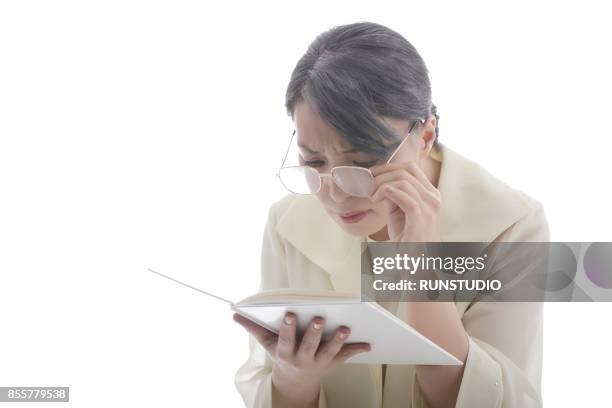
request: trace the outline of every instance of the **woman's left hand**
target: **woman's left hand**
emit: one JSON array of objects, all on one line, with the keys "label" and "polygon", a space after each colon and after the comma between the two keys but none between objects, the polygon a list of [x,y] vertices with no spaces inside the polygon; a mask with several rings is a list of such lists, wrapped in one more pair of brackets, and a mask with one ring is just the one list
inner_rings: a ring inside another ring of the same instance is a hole
[{"label": "woman's left hand", "polygon": [[374,178],[375,185],[372,199],[376,202],[386,201],[388,213],[388,222],[387,227],[390,242],[440,242],[439,223],[439,217],[441,205],[441,196],[437,188],[433,186],[419,166],[414,162],[403,162],[378,165],[370,168]]}]

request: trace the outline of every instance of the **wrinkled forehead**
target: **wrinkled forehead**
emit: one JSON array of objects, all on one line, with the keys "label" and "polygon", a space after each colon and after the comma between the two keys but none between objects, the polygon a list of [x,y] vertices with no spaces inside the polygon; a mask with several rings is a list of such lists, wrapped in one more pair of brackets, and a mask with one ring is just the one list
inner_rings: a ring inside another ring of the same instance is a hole
[{"label": "wrinkled forehead", "polygon": [[309,146],[313,150],[321,152],[335,152],[339,153],[353,148],[348,140],[327,123],[315,112],[311,109],[307,103],[303,102],[297,104],[294,113],[294,123],[296,131],[297,144]]},{"label": "wrinkled forehead", "polygon": [[[313,110],[307,102],[302,101],[296,105],[293,116],[298,144],[309,146],[313,150],[321,152],[338,153],[350,153],[357,152],[346,137],[345,137],[320,117],[317,112]],[[410,121],[388,117],[380,117],[381,120],[400,137],[407,134],[410,127]],[[390,146],[394,143],[390,141],[386,141],[383,143]]]}]

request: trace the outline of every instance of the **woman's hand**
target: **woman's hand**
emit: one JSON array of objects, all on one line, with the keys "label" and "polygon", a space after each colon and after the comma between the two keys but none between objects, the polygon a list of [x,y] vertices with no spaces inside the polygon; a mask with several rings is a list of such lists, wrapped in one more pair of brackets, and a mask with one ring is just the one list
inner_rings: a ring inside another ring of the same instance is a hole
[{"label": "woman's hand", "polygon": [[321,379],[328,370],[336,365],[361,352],[369,351],[371,346],[367,343],[359,343],[345,344],[350,332],[350,328],[342,326],[337,329],[332,337],[321,344],[325,321],[323,317],[316,317],[311,321],[301,340],[296,339],[297,316],[289,311],[285,316],[278,335],[236,313],[233,316],[234,320],[243,326],[268,352],[273,358],[272,383],[285,402],[300,406],[315,402],[318,398]]},{"label": "woman's hand", "polygon": [[404,162],[379,165],[369,168],[374,177],[375,186],[372,198],[375,202],[386,201],[388,211],[388,222],[387,227],[390,242],[440,242],[439,223],[439,215],[441,204],[441,194],[430,182],[419,166],[414,162]]}]

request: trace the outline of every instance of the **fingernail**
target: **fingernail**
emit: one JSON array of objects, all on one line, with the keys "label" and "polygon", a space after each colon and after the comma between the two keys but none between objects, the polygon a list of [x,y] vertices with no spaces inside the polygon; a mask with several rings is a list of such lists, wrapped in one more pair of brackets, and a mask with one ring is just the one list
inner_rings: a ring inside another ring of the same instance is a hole
[{"label": "fingernail", "polygon": [[320,323],[316,322],[313,323],[313,328],[316,330],[320,330],[322,326]]},{"label": "fingernail", "polygon": [[290,325],[293,323],[293,317],[290,315],[286,315],[284,319],[285,324]]},{"label": "fingernail", "polygon": [[343,340],[347,338],[350,332],[349,329],[344,329],[340,331],[339,332],[339,338]]}]

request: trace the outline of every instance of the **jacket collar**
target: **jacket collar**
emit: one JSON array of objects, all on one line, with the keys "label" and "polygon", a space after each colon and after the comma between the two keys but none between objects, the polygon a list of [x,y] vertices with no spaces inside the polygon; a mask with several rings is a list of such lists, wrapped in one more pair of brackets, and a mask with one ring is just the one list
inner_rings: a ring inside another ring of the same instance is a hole
[{"label": "jacket collar", "polygon": [[[440,192],[442,201],[440,227],[441,238],[443,242],[491,242],[506,229],[528,213],[530,207],[521,194],[493,176],[482,167],[445,146],[440,144],[438,150],[432,150],[431,156],[442,163],[437,187]],[[330,279],[335,291],[344,292],[359,295],[361,288],[360,275],[361,243],[366,241],[366,237],[357,237],[344,232],[341,228],[325,211],[314,195],[295,195],[284,212],[280,214],[276,227],[277,232],[314,263],[330,274]]]}]

